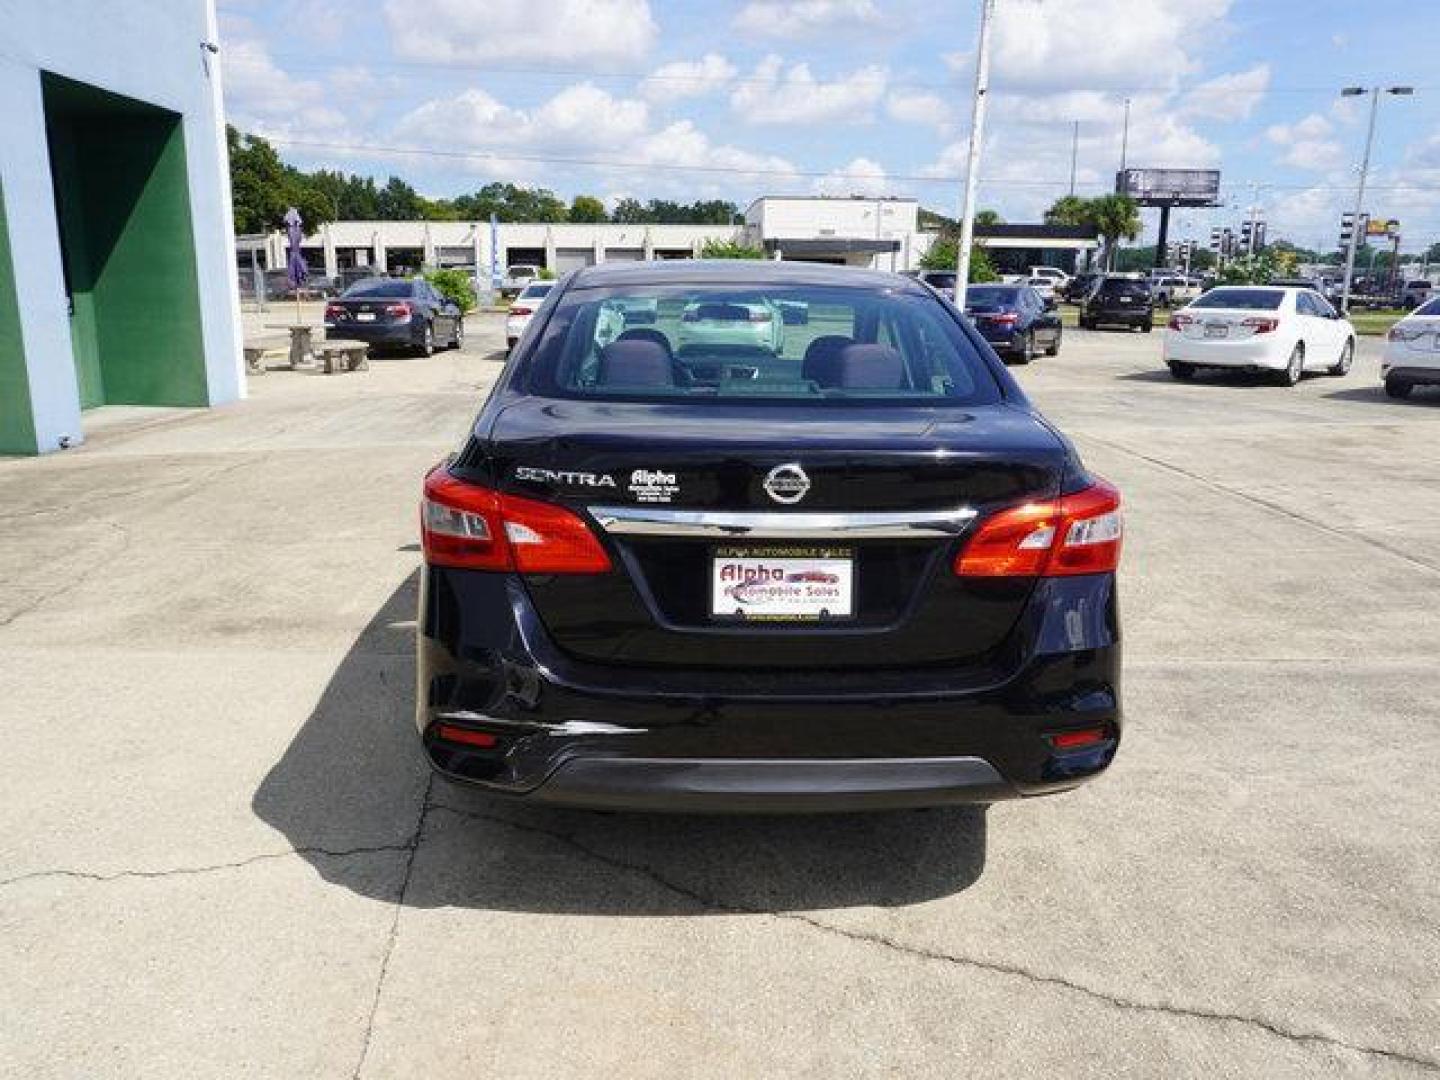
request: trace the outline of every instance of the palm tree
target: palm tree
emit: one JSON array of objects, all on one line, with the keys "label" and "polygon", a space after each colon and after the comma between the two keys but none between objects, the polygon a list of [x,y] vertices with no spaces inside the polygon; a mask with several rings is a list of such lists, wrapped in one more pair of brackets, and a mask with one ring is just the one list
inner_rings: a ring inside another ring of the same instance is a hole
[{"label": "palm tree", "polygon": [[1121,239],[1133,239],[1139,235],[1142,226],[1138,207],[1134,200],[1125,195],[1111,194],[1089,200],[1089,223],[1093,224],[1102,239],[1104,250],[1103,264],[1107,269],[1112,265],[1115,249]]},{"label": "palm tree", "polygon": [[1046,224],[1062,226],[1081,227],[1091,223],[1090,212],[1090,200],[1073,195],[1059,197],[1044,214],[1043,220]]}]

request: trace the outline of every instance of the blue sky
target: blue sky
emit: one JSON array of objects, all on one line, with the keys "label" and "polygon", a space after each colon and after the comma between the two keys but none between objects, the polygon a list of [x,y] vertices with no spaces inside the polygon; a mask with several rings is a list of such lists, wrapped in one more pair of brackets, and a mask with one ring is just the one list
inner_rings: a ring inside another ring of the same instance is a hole
[{"label": "blue sky", "polygon": [[[287,161],[377,174],[399,173],[428,195],[453,195],[499,178],[603,197],[730,198],[743,205],[760,193],[911,194],[935,209],[955,213],[965,153],[979,0],[288,0],[219,0],[227,106],[232,123],[275,140]],[[1414,84],[1414,97],[1382,99],[1368,211],[1401,220],[1407,251],[1440,241],[1440,76],[1430,74],[1440,42],[1440,10],[1380,0],[997,0],[991,103],[981,174],[981,202],[1012,220],[1030,220],[1068,188],[1073,121],[1080,121],[1077,192],[1093,195],[1109,187],[1119,162],[1124,101],[1130,100],[1130,165],[1220,168],[1226,208],[1182,214],[1178,230],[1205,240],[1212,224],[1236,224],[1251,201],[1253,184],[1272,232],[1311,245],[1333,245],[1339,212],[1350,207],[1364,132],[1364,108],[1337,95],[1344,84]]]}]

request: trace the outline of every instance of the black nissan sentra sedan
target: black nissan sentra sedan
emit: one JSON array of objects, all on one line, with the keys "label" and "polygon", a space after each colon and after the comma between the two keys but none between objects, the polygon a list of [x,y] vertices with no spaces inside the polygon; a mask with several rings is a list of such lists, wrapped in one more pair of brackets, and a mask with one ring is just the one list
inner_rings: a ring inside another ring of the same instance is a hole
[{"label": "black nissan sentra sedan", "polygon": [[[424,564],[418,632],[418,725],[429,762],[446,778],[533,801],[610,808],[751,811],[898,808],[1052,793],[1072,787],[1108,767],[1120,741],[1119,634],[1115,574],[1122,539],[1119,493],[1084,468],[1071,444],[1036,411],[980,336],[934,291],[898,275],[803,264],[743,262],[637,263],[579,269],[554,288],[530,323],[461,448],[425,477],[422,510]],[[704,336],[685,332],[696,311],[715,313]]]}]

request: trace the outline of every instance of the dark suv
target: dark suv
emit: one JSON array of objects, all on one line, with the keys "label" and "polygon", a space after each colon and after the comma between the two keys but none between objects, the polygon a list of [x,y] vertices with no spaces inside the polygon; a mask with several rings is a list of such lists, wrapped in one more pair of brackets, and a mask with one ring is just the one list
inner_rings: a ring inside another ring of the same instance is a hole
[{"label": "dark suv", "polygon": [[1141,279],[1116,275],[1107,275],[1096,282],[1080,302],[1078,321],[1083,329],[1096,329],[1102,325],[1120,325],[1132,328],[1137,327],[1148,333],[1153,329],[1154,299],[1149,283]]}]

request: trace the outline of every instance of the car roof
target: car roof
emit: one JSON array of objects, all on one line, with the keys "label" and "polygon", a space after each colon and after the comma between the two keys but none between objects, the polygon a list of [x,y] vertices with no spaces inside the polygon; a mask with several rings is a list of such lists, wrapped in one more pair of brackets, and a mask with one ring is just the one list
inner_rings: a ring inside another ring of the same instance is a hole
[{"label": "car roof", "polygon": [[582,267],[570,276],[570,286],[575,288],[676,284],[845,286],[859,288],[898,290],[916,292],[922,289],[913,279],[894,273],[822,264],[765,260],[689,260],[682,259],[645,262],[619,262]]}]

